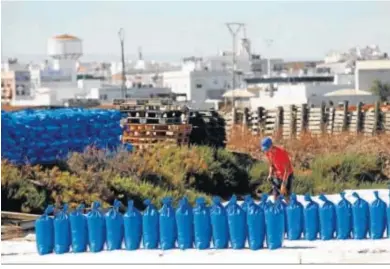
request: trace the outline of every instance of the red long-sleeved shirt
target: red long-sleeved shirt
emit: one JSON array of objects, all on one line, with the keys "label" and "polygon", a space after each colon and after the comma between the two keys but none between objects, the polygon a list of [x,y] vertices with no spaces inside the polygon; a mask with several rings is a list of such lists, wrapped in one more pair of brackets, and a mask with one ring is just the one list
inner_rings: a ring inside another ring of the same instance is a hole
[{"label": "red long-sleeved shirt", "polygon": [[283,180],[287,180],[288,176],[293,173],[293,168],[288,154],[287,151],[282,148],[275,146],[273,146],[273,148],[265,154],[271,166],[272,165],[273,166],[275,174],[278,178]]}]

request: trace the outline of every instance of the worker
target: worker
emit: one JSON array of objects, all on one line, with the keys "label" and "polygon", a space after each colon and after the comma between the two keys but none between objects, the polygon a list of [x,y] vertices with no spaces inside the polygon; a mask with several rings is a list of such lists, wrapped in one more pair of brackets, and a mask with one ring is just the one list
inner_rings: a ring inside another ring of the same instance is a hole
[{"label": "worker", "polygon": [[293,172],[293,168],[287,151],[281,147],[273,145],[273,140],[269,137],[265,137],[261,142],[261,148],[267,158],[269,162],[269,172],[267,180],[272,183],[272,189],[271,191],[274,197],[275,201],[281,193],[283,195],[287,203],[289,202],[289,197],[291,193],[292,189],[292,182],[294,178]]}]

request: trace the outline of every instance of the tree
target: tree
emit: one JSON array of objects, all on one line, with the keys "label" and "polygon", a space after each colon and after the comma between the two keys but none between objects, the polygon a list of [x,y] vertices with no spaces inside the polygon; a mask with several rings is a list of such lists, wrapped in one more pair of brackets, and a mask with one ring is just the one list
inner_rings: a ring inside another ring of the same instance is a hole
[{"label": "tree", "polygon": [[382,81],[376,80],[373,83],[372,87],[370,89],[371,92],[376,95],[380,97],[380,101],[385,102],[383,101],[387,101],[388,97],[390,97],[390,84],[381,82]]}]

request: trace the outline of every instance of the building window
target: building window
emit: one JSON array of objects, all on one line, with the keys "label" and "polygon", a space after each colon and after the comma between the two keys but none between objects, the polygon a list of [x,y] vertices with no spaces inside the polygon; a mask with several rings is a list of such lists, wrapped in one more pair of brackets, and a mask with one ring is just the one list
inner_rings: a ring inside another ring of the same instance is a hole
[{"label": "building window", "polygon": [[198,89],[202,88],[202,84],[196,84],[196,88]]},{"label": "building window", "polygon": [[107,94],[102,94],[101,96],[100,94],[100,99],[103,100],[107,100],[108,98]]}]

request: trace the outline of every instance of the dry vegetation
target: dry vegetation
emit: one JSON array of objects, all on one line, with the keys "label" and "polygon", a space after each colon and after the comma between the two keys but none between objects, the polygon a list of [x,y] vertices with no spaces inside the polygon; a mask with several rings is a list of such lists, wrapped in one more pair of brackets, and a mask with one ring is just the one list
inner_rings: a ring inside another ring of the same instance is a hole
[{"label": "dry vegetation", "polygon": [[[295,167],[304,170],[308,169],[307,164],[319,156],[339,154],[350,154],[377,155],[383,162],[385,170],[387,176],[390,177],[390,134],[381,134],[374,136],[355,135],[350,133],[317,136],[307,133],[298,138],[286,139],[274,138],[275,142],[288,150]],[[249,130],[244,129],[240,126],[235,126],[228,142],[227,148],[231,150],[249,154],[256,159],[263,159],[264,157],[260,150],[260,142],[263,137],[256,135],[252,135]]]},{"label": "dry vegetation", "polygon": [[[330,135],[316,136],[306,133],[298,138],[286,139],[274,138],[276,144],[280,145],[288,150],[294,166],[298,185],[296,189],[298,193],[302,186],[304,191],[310,190],[315,193],[322,192],[340,191],[344,188],[364,188],[387,187],[388,181],[390,177],[390,134],[381,134],[374,136],[355,135],[349,133]],[[240,126],[235,126],[229,139],[228,149],[232,151],[248,154],[258,160],[264,162],[264,156],[260,150],[260,146],[261,136],[252,135],[249,130],[244,129]],[[265,166],[260,163],[259,166]],[[263,167],[258,169],[262,171]]]}]

